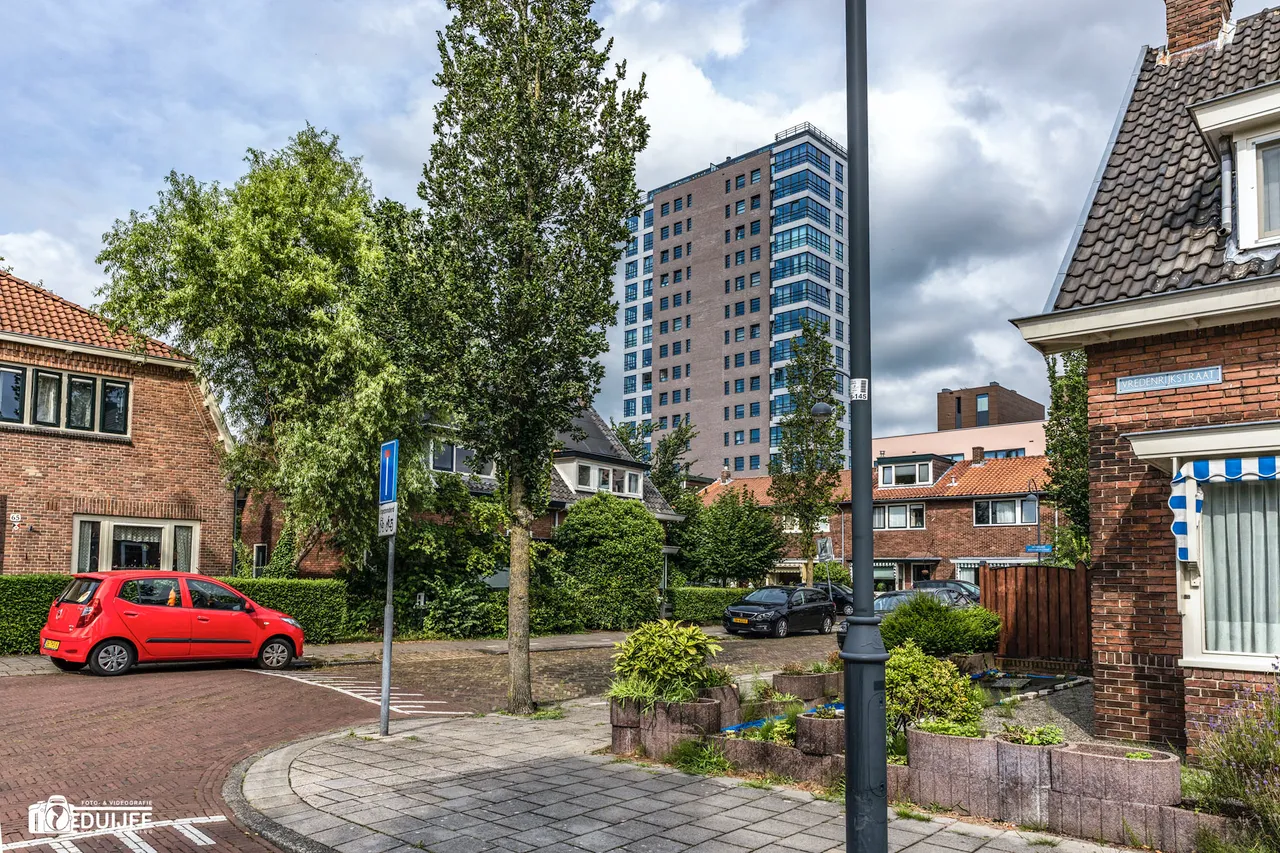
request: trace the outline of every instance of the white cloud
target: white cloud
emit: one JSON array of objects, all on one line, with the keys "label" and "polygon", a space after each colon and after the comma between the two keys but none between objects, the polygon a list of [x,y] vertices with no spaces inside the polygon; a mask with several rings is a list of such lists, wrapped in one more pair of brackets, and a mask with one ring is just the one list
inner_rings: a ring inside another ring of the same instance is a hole
[{"label": "white cloud", "polygon": [[0,234],[0,257],[4,257],[3,266],[11,267],[13,275],[32,282],[38,282],[64,298],[87,306],[92,304],[94,290],[104,280],[101,272],[81,248],[46,231],[38,230],[33,232]]}]

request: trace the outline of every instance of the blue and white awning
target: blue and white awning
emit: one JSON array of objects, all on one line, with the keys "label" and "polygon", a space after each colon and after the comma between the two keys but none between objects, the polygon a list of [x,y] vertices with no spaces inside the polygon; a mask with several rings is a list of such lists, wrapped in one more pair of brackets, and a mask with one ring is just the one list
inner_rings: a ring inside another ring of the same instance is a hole
[{"label": "blue and white awning", "polygon": [[1175,536],[1178,561],[1199,562],[1199,536],[1194,534],[1198,531],[1200,517],[1203,507],[1203,495],[1199,484],[1207,482],[1227,482],[1253,480],[1277,480],[1278,456],[1263,456],[1259,457],[1229,458],[1191,461],[1184,464],[1173,478],[1171,496],[1168,503],[1175,516],[1171,529]]}]

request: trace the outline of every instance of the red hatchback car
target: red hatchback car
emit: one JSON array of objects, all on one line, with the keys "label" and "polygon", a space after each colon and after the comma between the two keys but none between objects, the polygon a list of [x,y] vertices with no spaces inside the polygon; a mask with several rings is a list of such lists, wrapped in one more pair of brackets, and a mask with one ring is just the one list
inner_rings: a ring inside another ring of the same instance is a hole
[{"label": "red hatchback car", "polygon": [[63,593],[53,602],[40,637],[40,649],[60,670],[77,671],[87,666],[97,675],[120,675],[137,663],[221,659],[255,659],[265,669],[282,669],[303,652],[303,632],[299,623],[288,615],[258,605],[229,586],[209,577],[162,571],[115,571],[74,575]]}]

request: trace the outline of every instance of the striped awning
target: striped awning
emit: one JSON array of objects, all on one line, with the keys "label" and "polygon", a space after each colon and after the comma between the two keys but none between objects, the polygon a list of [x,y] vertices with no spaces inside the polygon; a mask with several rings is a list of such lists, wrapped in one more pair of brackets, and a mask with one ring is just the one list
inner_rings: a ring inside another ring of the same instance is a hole
[{"label": "striped awning", "polygon": [[1203,506],[1203,494],[1199,484],[1207,482],[1224,482],[1277,479],[1278,456],[1262,456],[1257,457],[1227,458],[1189,461],[1182,465],[1173,478],[1171,495],[1168,504],[1175,518],[1170,528],[1175,537],[1178,561],[1199,562],[1199,521]]}]

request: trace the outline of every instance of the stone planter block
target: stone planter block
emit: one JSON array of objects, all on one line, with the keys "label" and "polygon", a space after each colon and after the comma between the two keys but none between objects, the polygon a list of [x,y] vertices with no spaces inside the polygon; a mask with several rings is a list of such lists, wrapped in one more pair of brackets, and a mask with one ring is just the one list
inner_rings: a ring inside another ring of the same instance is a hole
[{"label": "stone planter block", "polygon": [[781,716],[787,713],[795,703],[769,701],[771,702],[743,702],[740,709],[741,722],[747,722]]},{"label": "stone planter block", "polygon": [[640,728],[613,726],[612,731],[611,750],[612,754],[627,755],[635,753],[641,747]]},{"label": "stone planter block", "polygon": [[747,772],[783,776],[802,781],[812,782],[826,786],[833,783],[844,774],[844,761],[842,756],[822,756],[808,755],[793,747],[769,742],[745,740],[736,738],[716,737],[713,742],[723,749],[725,756],[736,769]]},{"label": "stone planter block", "polygon": [[907,735],[911,785],[910,794],[912,801],[922,805],[938,804],[974,816],[996,819],[1000,816],[998,785],[997,743],[993,738],[968,738],[933,734],[909,728]]},{"label": "stone planter block", "polygon": [[639,728],[640,724],[640,708],[635,702],[627,700],[620,702],[616,700],[610,700],[610,716],[611,724],[616,727]]},{"label": "stone planter block", "polygon": [[845,697],[844,694],[844,671],[838,671],[836,672],[826,673],[826,685],[824,691],[824,697],[830,698],[833,701],[843,702]]},{"label": "stone planter block", "polygon": [[890,803],[903,801],[909,798],[909,784],[912,773],[907,765],[887,765],[887,798]]},{"label": "stone planter block", "polygon": [[1174,754],[1150,751],[1153,758],[1142,760],[1125,758],[1128,748],[1105,744],[1075,743],[1055,752],[1053,757],[1052,787],[1061,793],[1102,798],[1113,801],[1159,805],[1177,805],[1181,800],[1180,761]]},{"label": "stone planter block", "polygon": [[845,748],[845,719],[841,717],[826,719],[818,718],[809,714],[803,714],[797,720],[797,729],[796,746],[802,752],[812,755],[843,755]]},{"label": "stone planter block", "polygon": [[693,702],[681,703],[657,702],[650,711],[642,713],[640,719],[640,740],[646,756],[659,760],[664,760],[679,742],[686,740],[700,740],[720,730],[720,705],[718,701],[709,699],[699,699]]},{"label": "stone planter block", "polygon": [[1231,821],[1224,817],[1195,812],[1171,806],[1159,806],[1160,848],[1165,853],[1193,853],[1196,849],[1195,841],[1199,830],[1202,826],[1219,837],[1229,837],[1233,829]]},{"label": "stone planter block", "polygon": [[1048,826],[1050,821],[1051,757],[1061,746],[1034,746],[1014,744],[997,736],[996,741],[997,753],[999,816],[1002,820],[1022,826]]},{"label": "stone planter block", "polygon": [[828,679],[826,673],[809,674],[790,674],[781,673],[773,675],[773,688],[779,692],[793,694],[807,703],[824,697],[827,693]]},{"label": "stone planter block", "polygon": [[719,702],[721,710],[720,723],[720,730],[740,723],[740,698],[738,689],[736,685],[725,685],[727,686],[703,688],[699,690],[699,698],[711,699]]}]

